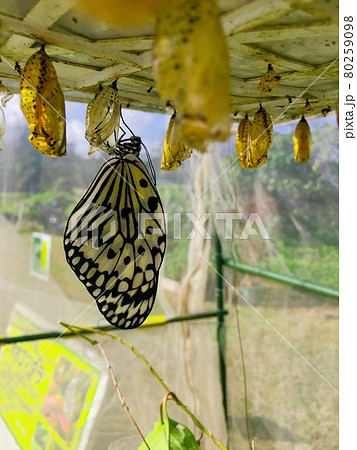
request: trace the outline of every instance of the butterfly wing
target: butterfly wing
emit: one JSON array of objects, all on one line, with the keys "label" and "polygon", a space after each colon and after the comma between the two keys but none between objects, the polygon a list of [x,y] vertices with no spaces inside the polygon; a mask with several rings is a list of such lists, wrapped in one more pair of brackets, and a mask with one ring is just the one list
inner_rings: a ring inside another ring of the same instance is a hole
[{"label": "butterfly wing", "polygon": [[[132,303],[132,307],[150,314],[157,288],[158,275],[166,248],[166,235],[162,204],[158,193],[144,165],[138,157],[131,153],[121,158],[114,158],[106,162],[89,188],[75,208],[68,220],[64,237],[64,245],[67,261],[92,296],[98,300],[104,296],[118,307],[122,307],[122,302]],[[127,317],[131,317],[132,310],[130,306],[127,312]],[[138,316],[134,315],[130,323]],[[138,319],[135,326],[140,324]],[[124,318],[120,316],[118,322]],[[143,302],[139,308],[138,303]]]}]

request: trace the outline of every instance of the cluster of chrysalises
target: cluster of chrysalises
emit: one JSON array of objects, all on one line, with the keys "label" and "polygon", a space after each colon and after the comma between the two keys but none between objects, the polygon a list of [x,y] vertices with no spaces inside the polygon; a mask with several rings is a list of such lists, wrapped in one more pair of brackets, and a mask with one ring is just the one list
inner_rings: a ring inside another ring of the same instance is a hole
[{"label": "cluster of chrysalises", "polygon": [[[165,104],[175,109],[175,133],[171,133],[172,121],[169,126],[163,158],[163,170],[172,170],[180,165],[181,161],[190,155],[193,148],[204,153],[209,142],[228,139],[230,130],[230,75],[229,52],[215,0],[144,0],[137,5],[127,4],[127,0],[105,0],[105,5],[92,0],[76,0],[77,7],[85,13],[95,17],[100,17],[117,26],[133,26],[154,23],[155,35],[153,46],[153,72],[159,96]],[[174,137],[174,144],[169,143]],[[182,149],[177,153],[177,146]],[[190,150],[180,151],[184,148]]]},{"label": "cluster of chrysalises", "polygon": [[[245,169],[250,169],[259,167],[265,164],[268,158],[268,152],[272,144],[273,136],[273,128],[271,119],[268,113],[261,105],[254,117],[253,123],[249,122],[248,113],[239,123],[236,135],[236,148],[239,164]],[[293,139],[294,159],[301,164],[310,160],[311,141],[311,133],[310,128],[303,115],[295,130]],[[274,88],[280,83],[281,77],[274,70],[271,64],[269,64],[267,73],[263,75],[259,83],[258,88],[262,94],[270,92]],[[313,107],[307,99],[303,108],[303,113],[313,111]],[[330,109],[322,110],[322,114],[326,116]]]},{"label": "cluster of chrysalises", "polygon": [[264,109],[260,103],[260,106],[254,117],[253,123],[250,122],[247,113],[243,120],[239,124],[236,137],[236,148],[239,164],[246,169],[250,169],[259,167],[266,163],[269,149],[272,143],[273,135],[273,130],[271,118],[265,109]]},{"label": "cluster of chrysalises", "polygon": [[[253,119],[253,123],[250,122],[247,113],[239,124],[236,135],[236,150],[239,163],[244,169],[258,168],[266,163],[268,158],[268,152],[272,144],[273,136],[273,130],[272,121],[268,112],[264,109],[261,104]],[[262,77],[259,83],[258,88],[262,94],[270,92],[280,83],[281,77],[274,70],[271,64],[268,64],[268,70]]]},{"label": "cluster of chrysalises", "polygon": [[[272,143],[273,135],[273,130],[271,118],[261,105],[259,109],[256,113],[252,124],[250,121],[247,113],[238,126],[235,145],[239,164],[245,169],[250,169],[259,167],[267,162],[268,154],[269,149]],[[300,163],[305,163],[310,160],[311,142],[312,139],[310,127],[303,114],[301,119],[296,126],[293,138],[294,159]]]}]

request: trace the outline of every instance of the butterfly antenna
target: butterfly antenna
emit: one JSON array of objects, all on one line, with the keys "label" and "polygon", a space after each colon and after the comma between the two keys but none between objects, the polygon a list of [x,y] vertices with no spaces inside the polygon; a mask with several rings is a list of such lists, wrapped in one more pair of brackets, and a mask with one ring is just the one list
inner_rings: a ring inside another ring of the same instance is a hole
[{"label": "butterfly antenna", "polygon": [[125,130],[120,126],[119,125],[119,130],[123,131],[122,132],[122,133],[119,137],[118,141],[117,141],[119,145],[121,143],[123,139],[126,134]]},{"label": "butterfly antenna", "polygon": [[[151,176],[155,185],[156,185],[156,174],[154,166],[149,152],[147,148],[143,142],[142,141],[140,137],[135,136],[134,132],[131,129],[124,120],[121,109],[120,112],[121,121],[124,125],[130,132],[132,134],[132,138],[135,138],[136,144],[138,144],[140,139],[140,145],[145,148],[144,149],[147,157],[150,173],[151,171]],[[120,144],[123,139],[124,135],[126,134],[124,130],[120,127],[124,133],[119,140],[118,144]]]},{"label": "butterfly antenna", "polygon": [[120,109],[120,117],[122,122],[127,129],[131,132],[132,136],[135,136],[134,132],[131,129],[124,120],[122,113],[122,109]]},{"label": "butterfly antenna", "polygon": [[153,180],[155,185],[156,185],[156,172],[153,164],[152,161],[150,154],[147,148],[143,142],[141,142],[142,146],[144,147],[145,153],[147,157],[149,167],[151,174],[151,176]]}]

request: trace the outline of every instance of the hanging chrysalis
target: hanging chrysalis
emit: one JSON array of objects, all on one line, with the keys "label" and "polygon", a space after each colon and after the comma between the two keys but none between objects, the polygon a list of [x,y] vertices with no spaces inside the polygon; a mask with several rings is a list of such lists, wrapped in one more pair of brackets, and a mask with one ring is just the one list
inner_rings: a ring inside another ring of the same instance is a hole
[{"label": "hanging chrysalis", "polygon": [[295,130],[293,138],[294,158],[297,162],[301,163],[305,163],[310,160],[311,142],[311,131],[308,123],[303,115],[301,119],[298,123]]},{"label": "hanging chrysalis", "polygon": [[63,93],[59,83],[57,77],[53,64],[42,46],[40,50],[30,57],[24,68],[20,82],[20,105],[22,110],[29,125],[30,134],[29,139],[30,143],[40,152],[52,157],[60,157],[66,155],[66,135],[65,106]]},{"label": "hanging chrysalis", "polygon": [[176,122],[176,112],[171,117],[169,122],[168,129],[165,136],[164,146],[164,150],[162,158],[161,169],[167,171],[174,170],[180,166],[182,161],[190,157],[192,153],[192,149],[188,148],[188,146],[183,143],[177,135]]},{"label": "hanging chrysalis", "polygon": [[246,169],[250,169],[259,167],[266,163],[269,149],[272,143],[273,133],[272,121],[268,113],[260,103],[260,109],[256,112],[252,125],[250,122],[247,115],[241,122],[238,128],[236,140],[236,148],[239,162],[242,167]]},{"label": "hanging chrysalis", "polygon": [[305,104],[302,111],[303,113],[303,114],[307,112],[311,112],[314,111],[314,107],[310,104],[309,100],[306,100]]},{"label": "hanging chrysalis", "polygon": [[87,106],[85,122],[86,130],[85,137],[91,146],[88,154],[94,153],[95,149],[101,149],[109,153],[111,153],[113,146],[111,142],[107,143],[109,139],[114,136],[116,141],[118,131],[120,123],[120,102],[119,93],[117,87],[117,81],[114,81],[110,86],[100,87],[99,90],[94,99],[91,100]]},{"label": "hanging chrysalis", "polygon": [[10,91],[0,80],[0,94],[1,98],[0,115],[0,151],[2,151],[1,139],[5,133],[6,129],[6,124],[5,115],[3,110],[2,107],[6,107],[7,102],[12,99],[14,94],[10,92]]},{"label": "hanging chrysalis", "polygon": [[1,106],[0,107],[0,151],[2,151],[2,147],[1,140],[4,134],[5,134],[6,128],[6,124],[4,112]]},{"label": "hanging chrysalis", "polygon": [[258,86],[258,88],[261,92],[262,93],[266,93],[271,92],[273,88],[275,88],[279,84],[281,80],[281,76],[277,74],[274,70],[272,65],[268,63],[268,70],[266,74],[262,77]]},{"label": "hanging chrysalis", "polygon": [[271,119],[269,115],[260,103],[260,108],[256,113],[253,120],[250,137],[250,164],[255,167],[259,167],[266,163],[267,159],[268,152],[272,143],[273,135],[273,128]]},{"label": "hanging chrysalis", "polygon": [[155,183],[154,171],[151,176],[139,156],[142,145],[141,138],[133,135],[129,139],[124,139],[124,132],[113,151],[114,157],[104,164],[90,186],[69,217],[64,234],[64,246],[67,262],[88,291],[96,301],[100,311],[109,323],[119,328],[126,329],[135,328],[142,324],[150,313],[155,300],[158,284],[159,272],[166,249],[166,229],[162,204]]},{"label": "hanging chrysalis", "polygon": [[252,125],[248,117],[248,114],[246,114],[239,124],[237,131],[236,140],[235,144],[238,160],[241,166],[246,169],[249,169],[248,163],[250,148],[249,142],[250,138],[250,134]]},{"label": "hanging chrysalis", "polygon": [[321,111],[321,113],[323,117],[327,117],[327,116],[332,109],[331,110],[331,106],[328,106],[324,108]]},{"label": "hanging chrysalis", "polygon": [[12,99],[14,94],[10,92],[10,91],[0,80],[0,89],[1,103],[2,107],[6,107],[7,102]]},{"label": "hanging chrysalis", "polygon": [[163,7],[157,21],[153,53],[154,53],[153,68],[160,98],[169,103],[177,110],[177,131],[181,138],[189,147],[204,150],[208,142],[216,140],[224,140],[229,136],[230,120],[230,76],[229,55],[217,8],[214,0],[172,0]]}]

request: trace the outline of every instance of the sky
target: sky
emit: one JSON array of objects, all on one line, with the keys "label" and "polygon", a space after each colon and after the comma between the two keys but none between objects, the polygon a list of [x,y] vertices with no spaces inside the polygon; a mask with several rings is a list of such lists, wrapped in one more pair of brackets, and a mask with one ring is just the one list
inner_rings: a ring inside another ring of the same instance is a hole
[{"label": "sky", "polygon": [[[139,135],[146,146],[154,156],[162,149],[165,135],[170,117],[167,115],[156,113],[150,113],[123,109],[123,116],[125,121],[133,130],[136,135]],[[77,153],[87,155],[88,151],[89,145],[85,138],[85,115],[87,104],[74,102],[66,102],[67,136],[67,141],[68,147],[74,148]],[[19,96],[15,95],[7,104],[4,110],[6,121],[6,131],[3,140],[3,144],[9,145],[13,139],[17,139],[17,131],[19,126],[24,127],[28,127],[27,123],[19,105]]]},{"label": "sky", "polygon": [[[125,121],[134,132],[137,135],[141,137],[143,142],[149,150],[152,156],[159,156],[162,152],[165,134],[167,129],[170,116],[168,114],[152,113],[123,109],[123,116]],[[87,104],[74,102],[66,102],[67,134],[67,144],[79,154],[86,156],[88,152],[89,145],[85,138],[85,115]],[[7,104],[4,110],[6,119],[7,129],[2,141],[4,146],[11,145],[11,141],[17,138],[18,127],[28,127],[27,123],[21,110],[19,104],[19,96],[15,95]],[[316,126],[320,126],[327,122],[336,125],[336,116],[333,111],[325,118],[320,117],[316,119],[309,120],[312,131]],[[298,121],[294,121],[284,125],[274,125],[274,130],[281,133],[290,133],[295,127]]]}]

